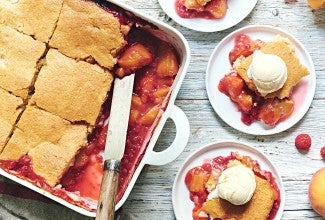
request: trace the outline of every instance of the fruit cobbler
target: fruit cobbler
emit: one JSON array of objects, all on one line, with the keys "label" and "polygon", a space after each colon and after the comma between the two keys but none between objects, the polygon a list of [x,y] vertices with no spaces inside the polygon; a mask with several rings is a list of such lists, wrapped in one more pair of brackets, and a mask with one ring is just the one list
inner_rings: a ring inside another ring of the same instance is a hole
[{"label": "fruit cobbler", "polygon": [[249,156],[242,155],[237,152],[231,152],[229,156],[218,156],[212,159],[206,159],[202,165],[190,169],[185,176],[185,182],[190,194],[190,198],[194,205],[192,212],[192,216],[194,220],[227,219],[254,219],[267,220],[274,219],[278,211],[281,202],[280,191],[272,173],[261,169],[258,162]]},{"label": "fruit cobbler", "polygon": [[292,114],[295,104],[292,95],[293,88],[298,84],[303,77],[309,74],[308,68],[301,64],[295,53],[294,47],[289,39],[278,35],[271,42],[264,42],[258,39],[253,41],[248,35],[238,35],[235,40],[235,45],[229,54],[229,61],[232,68],[220,81],[218,85],[218,90],[228,96],[236,105],[241,113],[241,119],[244,124],[249,125],[256,121],[261,121],[264,125],[273,126],[286,119]]},{"label": "fruit cobbler", "polygon": [[122,160],[117,201],[121,199],[150,139],[153,130],[166,106],[174,79],[179,69],[179,57],[172,45],[157,38],[142,28],[143,25],[155,27],[114,5],[105,1],[63,0],[21,0],[19,1],[3,1],[0,6],[0,163],[0,167],[6,171],[32,183],[72,203],[91,211],[96,209],[103,167],[102,153],[104,149],[109,119],[110,100],[114,77],[120,77],[132,73],[136,74],[125,153]]},{"label": "fruit cobbler", "polygon": [[183,18],[195,18],[214,19],[218,19],[223,18],[226,14],[228,7],[227,0],[176,0],[175,7],[176,7],[176,11],[179,16]]}]

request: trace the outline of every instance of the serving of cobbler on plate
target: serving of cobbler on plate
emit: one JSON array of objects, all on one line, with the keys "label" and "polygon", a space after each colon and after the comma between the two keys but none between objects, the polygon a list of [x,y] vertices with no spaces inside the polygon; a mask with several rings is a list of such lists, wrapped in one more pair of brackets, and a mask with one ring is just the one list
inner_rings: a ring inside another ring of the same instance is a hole
[{"label": "serving of cobbler on plate", "polygon": [[103,167],[102,151],[104,150],[108,123],[113,77],[121,77],[132,72],[136,74],[125,154],[122,160],[117,201],[121,198],[144,152],[154,128],[166,106],[174,80],[179,68],[179,56],[173,46],[169,43],[157,38],[141,27],[149,24],[107,1],[62,0],[22,0],[18,1],[3,1],[0,6],[0,167],[7,172],[15,175],[71,203],[91,211],[96,209]]},{"label": "serving of cobbler on plate", "polygon": [[279,208],[281,200],[280,192],[273,175],[270,171],[261,170],[259,163],[249,156],[241,155],[237,152],[232,152],[227,156],[219,156],[212,159],[206,159],[204,163],[200,166],[191,168],[187,173],[185,179],[185,183],[190,193],[190,199],[194,202],[194,207],[192,213],[193,220],[224,219],[261,219],[265,220],[274,218]]},{"label": "serving of cobbler on plate", "polygon": [[285,194],[280,176],[271,161],[261,152],[254,148],[243,143],[232,141],[222,141],[208,144],[193,152],[185,161],[176,176],[173,187],[173,206],[175,213],[177,219],[191,219],[198,220],[241,219],[280,220],[284,207]]},{"label": "serving of cobbler on plate", "polygon": [[300,63],[298,58],[295,54],[294,49],[289,39],[278,35],[270,42],[264,42],[258,39],[253,41],[246,35],[238,35],[235,40],[235,47],[229,52],[229,59],[233,66],[233,70],[219,81],[218,90],[230,97],[230,99],[238,105],[238,109],[242,112],[242,122],[248,125],[258,120],[268,125],[273,126],[289,117],[293,113],[294,102],[290,97],[294,86],[298,84],[301,78],[309,74],[308,69]]},{"label": "serving of cobbler on plate", "polygon": [[196,18],[215,19],[219,19],[225,16],[228,8],[227,0],[176,0],[176,10],[179,16],[183,17],[184,18]]},{"label": "serving of cobbler on plate", "polygon": [[243,20],[252,11],[256,4],[257,0],[236,1],[222,0],[158,0],[160,5],[167,15],[179,24],[190,29],[203,32],[212,32],[224,30],[229,28],[237,24]]},{"label": "serving of cobbler on plate", "polygon": [[289,128],[299,121],[307,111],[311,103],[315,92],[316,78],[313,63],[308,53],[301,43],[292,36],[281,30],[271,26],[255,25],[251,25],[238,30],[232,33],[222,40],[215,49],[208,64],[206,79],[206,83],[207,91],[210,102],[217,113],[226,123],[241,131],[252,134],[263,135],[277,133]]}]

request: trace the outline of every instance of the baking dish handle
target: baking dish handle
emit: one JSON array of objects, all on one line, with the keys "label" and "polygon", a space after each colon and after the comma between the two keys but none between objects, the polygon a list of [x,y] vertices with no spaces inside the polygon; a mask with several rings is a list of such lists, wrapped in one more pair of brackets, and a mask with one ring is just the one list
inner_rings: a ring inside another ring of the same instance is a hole
[{"label": "baking dish handle", "polygon": [[170,113],[169,118],[170,118],[174,121],[176,129],[176,135],[173,142],[172,143],[168,148],[160,152],[151,151],[148,155],[146,163],[150,165],[164,165],[171,162],[177,158],[182,152],[187,144],[189,138],[190,132],[190,127],[189,122],[186,115],[185,114],[180,108],[174,105],[171,110]]}]

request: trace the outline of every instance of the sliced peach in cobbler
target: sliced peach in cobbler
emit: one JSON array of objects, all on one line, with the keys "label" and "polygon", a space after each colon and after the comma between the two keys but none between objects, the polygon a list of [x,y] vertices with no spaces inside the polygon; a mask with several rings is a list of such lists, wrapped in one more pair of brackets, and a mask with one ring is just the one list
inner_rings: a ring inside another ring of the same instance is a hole
[{"label": "sliced peach in cobbler", "polygon": [[227,0],[176,0],[176,11],[179,16],[183,18],[197,18],[214,19],[218,19],[223,18],[226,14],[228,7]]},{"label": "sliced peach in cobbler", "polygon": [[146,66],[152,62],[153,57],[151,52],[143,45],[139,43],[135,43],[137,44],[132,45],[123,52],[122,56],[118,59],[118,63],[120,67],[116,72],[116,73],[119,77],[123,77],[124,75],[143,67]]},{"label": "sliced peach in cobbler", "polygon": [[229,61],[233,68],[232,72],[225,75],[220,81],[218,85],[218,90],[226,95],[237,105],[238,109],[241,113],[241,119],[245,124],[249,125],[255,121],[260,121],[269,126],[273,126],[286,119],[291,115],[294,109],[294,102],[291,97],[293,88],[305,76],[309,74],[308,69],[300,63],[299,59],[295,54],[294,48],[289,39],[280,36],[276,36],[272,42],[264,42],[260,40],[251,40],[249,36],[245,35],[238,35],[235,40],[235,45],[229,54]]},{"label": "sliced peach in cobbler", "polygon": [[244,112],[249,113],[253,107],[253,98],[245,89],[246,86],[243,80],[238,74],[234,73],[230,73],[230,74],[225,75],[225,77],[221,79],[221,80],[218,86],[218,89],[222,92],[229,96],[232,101],[238,104],[240,109]]},{"label": "sliced peach in cobbler", "polygon": [[258,116],[261,121],[266,124],[273,126],[275,125],[280,121],[289,117],[293,111],[294,107],[294,103],[293,100],[287,99],[281,99],[283,100],[276,99],[272,99],[265,102],[264,102],[259,112]]},{"label": "sliced peach in cobbler", "polygon": [[177,74],[179,67],[179,63],[175,53],[172,48],[169,47],[164,44],[161,44],[158,52],[159,54],[159,59],[157,63],[157,75],[161,77],[161,78],[166,77],[172,77]]}]

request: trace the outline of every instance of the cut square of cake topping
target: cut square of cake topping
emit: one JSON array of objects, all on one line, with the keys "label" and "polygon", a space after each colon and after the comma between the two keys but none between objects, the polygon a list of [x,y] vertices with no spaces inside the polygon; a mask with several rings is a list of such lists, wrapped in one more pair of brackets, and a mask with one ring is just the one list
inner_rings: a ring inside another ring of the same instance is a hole
[{"label": "cut square of cake topping", "polygon": [[22,97],[24,99],[28,97],[29,88],[33,82],[34,76],[37,70],[37,65],[38,61],[44,53],[46,48],[44,43],[35,40],[31,37],[23,34],[13,29],[6,26],[0,24],[0,87],[8,91],[13,93],[14,95]]},{"label": "cut square of cake topping", "polygon": [[0,88],[0,152],[2,151],[4,146],[7,141],[13,127],[18,117],[22,110],[23,100],[20,98],[15,96],[4,90]]},{"label": "cut square of cake topping", "polygon": [[75,156],[78,151],[86,141],[87,128],[82,125],[72,125],[61,138],[58,143],[54,144],[50,142],[43,142],[38,145],[29,151],[28,154],[31,158],[31,164],[34,172],[39,175],[43,177],[49,185],[54,186],[58,183],[62,176],[65,172],[72,164]]},{"label": "cut square of cake topping", "polygon": [[62,5],[63,0],[2,0],[0,6],[0,23],[11,27],[25,34],[32,36],[36,39],[43,42],[48,42],[54,31],[60,12]]},{"label": "cut square of cake topping", "polygon": [[[305,66],[301,64],[298,58],[295,53],[295,49],[289,39],[281,36],[277,35],[272,42],[266,42],[260,49],[262,53],[269,54],[273,54],[278,56],[285,62],[287,69],[287,79],[285,83],[282,88],[274,92],[267,95],[266,98],[272,98],[276,97],[282,99],[290,96],[293,87],[305,76],[309,74],[308,70]],[[239,75],[243,78],[249,88],[254,91],[258,91],[252,80],[248,78],[247,73],[249,67],[252,61],[252,55],[245,57],[241,57],[236,60],[234,64],[234,68]]]},{"label": "cut square of cake topping", "polygon": [[256,182],[256,189],[252,198],[250,201],[243,205],[234,205],[227,201],[220,198],[216,198],[209,200],[203,204],[202,210],[208,214],[213,219],[236,219],[240,220],[251,219],[267,219],[274,203],[274,194],[273,189],[271,185],[268,181],[257,176],[255,176]]},{"label": "cut square of cake topping", "polygon": [[67,56],[80,60],[95,60],[99,65],[111,69],[114,65],[117,51],[124,45],[123,29],[117,18],[100,7],[96,3],[89,1],[64,0],[63,8],[56,29],[50,42],[50,46],[58,49],[59,51]]},{"label": "cut square of cake topping", "polygon": [[[73,130],[75,125],[72,125],[70,122],[50,113],[32,106],[27,106],[20,119],[12,136],[9,140],[3,151],[0,155],[0,159],[5,160],[18,160],[22,156],[26,155],[29,151],[40,144],[44,142],[50,142],[54,144],[59,143],[62,138]],[[86,141],[87,134],[87,126],[83,125],[85,132],[83,132],[83,136]]]},{"label": "cut square of cake topping", "polygon": [[90,64],[82,61],[78,62],[61,54],[56,50],[50,49],[46,57],[46,63],[41,70],[35,85],[35,92],[30,101],[39,107],[72,122],[81,121],[94,125],[99,114],[103,103],[106,99],[107,94],[110,89],[113,77],[110,73],[97,65]]}]

